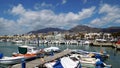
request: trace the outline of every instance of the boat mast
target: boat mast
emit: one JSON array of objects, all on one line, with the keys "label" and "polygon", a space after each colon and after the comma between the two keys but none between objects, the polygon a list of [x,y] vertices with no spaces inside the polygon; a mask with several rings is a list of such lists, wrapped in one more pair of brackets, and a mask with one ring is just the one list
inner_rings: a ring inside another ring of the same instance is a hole
[{"label": "boat mast", "polygon": [[39,46],[39,36],[40,35],[36,34],[37,42],[37,46]]}]

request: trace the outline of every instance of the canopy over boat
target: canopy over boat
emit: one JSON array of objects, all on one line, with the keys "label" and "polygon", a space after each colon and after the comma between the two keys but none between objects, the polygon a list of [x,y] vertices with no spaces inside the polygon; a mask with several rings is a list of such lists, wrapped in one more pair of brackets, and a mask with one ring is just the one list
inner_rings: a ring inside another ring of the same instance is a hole
[{"label": "canopy over boat", "polygon": [[19,53],[22,54],[26,54],[28,52],[33,52],[37,49],[35,47],[29,46],[19,46],[18,49]]}]

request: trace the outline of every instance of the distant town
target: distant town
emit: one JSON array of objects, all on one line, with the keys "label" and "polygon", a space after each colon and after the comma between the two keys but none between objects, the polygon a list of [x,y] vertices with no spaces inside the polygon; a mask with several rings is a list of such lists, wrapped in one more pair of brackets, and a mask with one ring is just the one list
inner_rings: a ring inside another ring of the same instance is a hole
[{"label": "distant town", "polygon": [[71,30],[66,30],[55,28],[47,28],[35,31],[31,31],[25,34],[21,34],[9,35],[0,36],[0,41],[7,41],[5,42],[9,41],[18,40],[30,42],[30,41],[34,41],[41,40],[42,42],[38,42],[42,44],[44,39],[44,43],[54,43],[62,42],[66,40],[76,40],[77,42],[81,40],[93,40],[91,41],[95,40],[99,40],[102,39],[104,41],[110,41],[108,42],[114,41],[118,41],[120,37],[120,32],[118,30],[120,29],[116,27],[113,27],[104,29],[88,27],[88,26],[79,25],[75,27],[70,29]]}]

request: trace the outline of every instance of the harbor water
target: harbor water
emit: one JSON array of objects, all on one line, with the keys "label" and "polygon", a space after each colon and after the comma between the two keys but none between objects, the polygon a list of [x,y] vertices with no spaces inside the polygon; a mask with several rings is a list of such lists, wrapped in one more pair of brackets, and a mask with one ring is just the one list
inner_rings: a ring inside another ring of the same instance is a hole
[{"label": "harbor water", "polygon": [[[60,48],[62,50],[69,48],[70,49],[82,49],[87,51],[91,51],[100,52],[100,50],[103,50],[111,56],[105,61],[105,63],[113,65],[112,66],[112,68],[119,68],[120,66],[120,51],[118,51],[111,47],[98,47],[86,45],[64,45],[50,44],[51,45],[44,44],[40,44],[38,47],[37,45],[33,45],[29,44],[29,46],[34,46],[38,48],[44,48],[52,46],[56,46]],[[12,56],[13,51],[14,52],[15,52],[19,51],[17,50],[18,46],[21,46],[23,44],[14,44],[10,42],[0,42],[0,53],[3,53],[5,57],[6,56]],[[9,67],[5,65],[1,65],[0,63],[0,68],[7,68]]]}]

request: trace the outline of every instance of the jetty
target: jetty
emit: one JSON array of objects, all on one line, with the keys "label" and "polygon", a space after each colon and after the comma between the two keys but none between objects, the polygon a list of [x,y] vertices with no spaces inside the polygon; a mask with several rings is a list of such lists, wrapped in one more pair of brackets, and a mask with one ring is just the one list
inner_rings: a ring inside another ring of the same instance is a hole
[{"label": "jetty", "polygon": [[109,47],[113,47],[114,43],[108,42],[92,42],[92,46],[98,46]]},{"label": "jetty", "polygon": [[[71,53],[72,51],[69,49],[67,49],[63,51],[54,55],[55,56],[45,56],[44,58],[40,58],[27,62],[26,63],[26,68],[36,68],[37,67],[38,68],[42,66],[43,66],[44,63],[49,62],[62,57]],[[11,66],[11,68],[22,68],[22,65],[21,64],[18,64]]]}]

